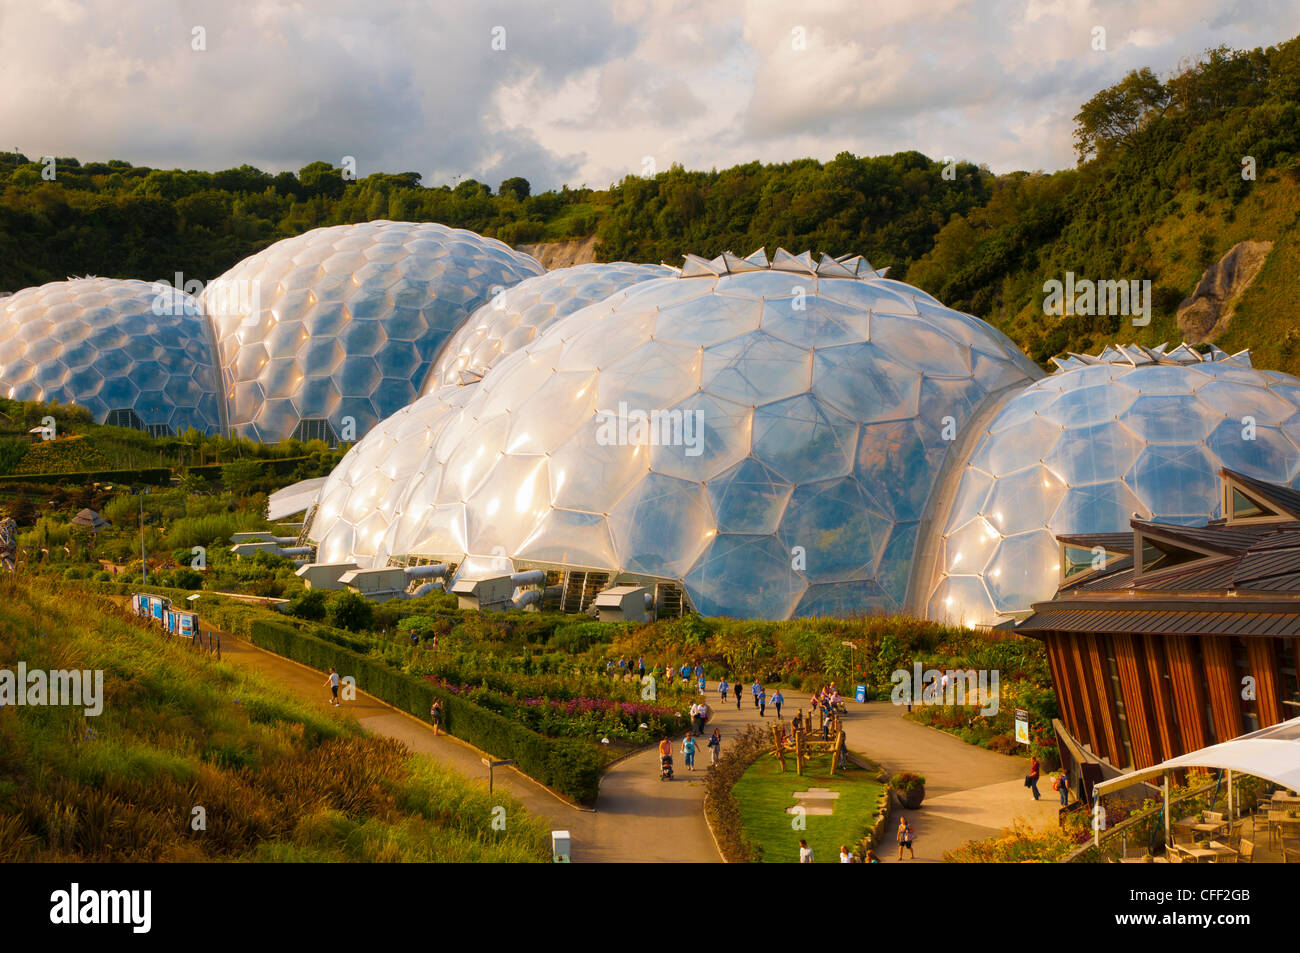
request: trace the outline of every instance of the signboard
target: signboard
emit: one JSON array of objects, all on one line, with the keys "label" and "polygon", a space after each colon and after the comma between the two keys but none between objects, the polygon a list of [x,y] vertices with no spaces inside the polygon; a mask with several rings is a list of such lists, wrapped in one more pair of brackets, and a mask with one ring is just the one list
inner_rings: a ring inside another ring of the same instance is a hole
[{"label": "signboard", "polygon": [[864,703],[866,700],[866,688],[865,684],[856,684],[855,699],[857,703]]},{"label": "signboard", "polygon": [[1017,709],[1015,713],[1015,738],[1017,742],[1028,745],[1030,743],[1029,728],[1029,715],[1027,710]]}]

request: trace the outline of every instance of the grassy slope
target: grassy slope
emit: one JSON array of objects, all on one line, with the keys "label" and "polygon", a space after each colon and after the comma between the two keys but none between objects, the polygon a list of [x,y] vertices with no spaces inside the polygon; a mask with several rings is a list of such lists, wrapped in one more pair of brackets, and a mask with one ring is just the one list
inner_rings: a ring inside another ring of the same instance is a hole
[{"label": "grassy slope", "polygon": [[[1256,366],[1300,374],[1300,341],[1286,336],[1300,325],[1300,310],[1294,292],[1294,276],[1300,272],[1300,250],[1297,246],[1297,224],[1300,220],[1300,184],[1293,176],[1266,172],[1244,200],[1235,205],[1224,198],[1211,199],[1193,190],[1177,196],[1172,212],[1147,226],[1144,236],[1151,250],[1150,271],[1154,286],[1172,287],[1185,296],[1193,291],[1206,267],[1201,254],[1202,243],[1212,249],[1212,261],[1216,261],[1238,242],[1249,240],[1275,242],[1264,267],[1235,310],[1228,333],[1214,343],[1231,353],[1244,348],[1250,349]],[[1172,310],[1155,314],[1149,327],[1136,328],[1124,323],[1116,334],[1089,334],[1071,342],[1071,349],[1096,353],[1110,343],[1139,343],[1149,346],[1182,340]],[[1041,290],[1036,284],[1014,295],[1027,303],[1001,324],[1008,333],[1021,338],[1025,329],[1043,325]],[[1068,248],[1049,248],[1040,274],[1060,278],[1066,270],[1075,270],[1078,278],[1112,277],[1079,273]]]},{"label": "grassy slope", "polygon": [[[353,720],[312,711],[255,674],[192,653],[158,632],[99,602],[88,608],[85,592],[40,588],[7,576],[0,580],[0,667],[13,669],[20,658],[31,668],[104,669],[104,712],[87,718],[79,708],[0,708],[0,860],[313,860],[542,861],[549,855],[546,830],[510,798],[486,792],[388,740],[365,737]],[[499,803],[507,808],[507,831],[491,830],[492,808]],[[193,807],[206,809],[207,831],[190,830]]]},{"label": "grassy slope", "polygon": [[[839,847],[846,844],[852,851],[869,828],[882,787],[856,766],[831,777],[828,772],[830,758],[822,757],[806,763],[804,776],[795,774],[792,753],[787,759],[787,769],[783,774],[776,759],[770,756],[760,757],[733,787],[732,792],[739,805],[745,836],[760,848],[763,862],[794,862],[798,860],[799,838],[807,839],[817,863],[838,862]],[[793,793],[805,791],[812,787],[823,787],[841,793],[830,816],[806,816],[806,831],[797,831],[792,828],[794,817],[785,811],[796,804]]]}]

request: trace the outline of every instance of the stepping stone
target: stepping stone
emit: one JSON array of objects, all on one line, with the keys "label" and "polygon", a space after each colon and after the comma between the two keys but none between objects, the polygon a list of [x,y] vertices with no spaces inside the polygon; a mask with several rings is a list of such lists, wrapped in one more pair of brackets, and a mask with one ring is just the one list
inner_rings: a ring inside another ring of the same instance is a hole
[{"label": "stepping stone", "polygon": [[[788,808],[786,813],[791,814],[801,813],[813,816],[828,816],[833,814],[833,801],[839,798],[840,794],[825,788],[812,788],[804,792],[795,792],[792,796],[801,803],[795,807]],[[804,801],[813,801],[812,805],[805,804]],[[830,802],[832,803],[818,804],[814,802]]]}]

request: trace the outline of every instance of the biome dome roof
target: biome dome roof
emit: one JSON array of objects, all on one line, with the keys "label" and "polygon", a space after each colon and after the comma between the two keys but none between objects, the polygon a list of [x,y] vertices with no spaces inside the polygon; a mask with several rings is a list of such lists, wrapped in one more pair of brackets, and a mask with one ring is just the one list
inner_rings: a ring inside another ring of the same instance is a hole
[{"label": "biome dome roof", "polygon": [[344,457],[330,474],[317,497],[318,508],[309,527],[309,537],[318,544],[317,561],[331,563],[354,561],[364,565],[384,564],[375,558],[411,477],[418,476],[436,438],[449,415],[472,397],[473,387],[451,386],[422,397],[376,425]]},{"label": "biome dome roof", "polygon": [[1297,484],[1300,470],[1300,380],[1278,372],[1255,370],[1246,352],[1231,357],[1216,349],[1203,356],[1184,344],[1170,352],[1133,346],[1108,348],[1098,357],[1075,355],[1057,361],[1061,369],[1013,396],[993,417],[961,470],[954,474],[955,495],[943,528],[933,581],[928,588],[927,615],[940,621],[983,625],[1025,610],[1055,593],[1060,577],[1058,535],[1124,531],[1133,517],[1196,525],[1221,514],[1217,469],[1225,466],[1268,481]]},{"label": "biome dome roof", "polygon": [[[704,613],[771,618],[899,608],[904,601],[912,552],[930,488],[949,448],[946,427],[960,428],[990,393],[1029,382],[1041,373],[1003,337],[980,320],[952,311],[916,288],[881,277],[861,258],[838,260],[778,252],[770,263],[761,251],[744,260],[729,254],[709,262],[689,255],[681,276],[647,280],[562,319],[488,371],[464,405],[438,421],[431,448],[398,498],[374,559],[421,554],[470,566],[504,556],[515,564],[597,569],[682,583],[694,606]],[[636,424],[641,413],[663,427],[656,443]],[[367,518],[359,508],[347,522],[358,527]]]},{"label": "biome dome roof", "polygon": [[232,433],[265,441],[323,434],[321,422],[299,429],[300,421],[326,422],[341,437],[344,417],[353,419],[357,436],[415,399],[442,344],[461,322],[496,290],[545,271],[536,260],[494,239],[437,224],[378,221],[316,229],[281,241],[241,262],[204,290],[203,301],[217,337]]},{"label": "biome dome roof", "polygon": [[495,296],[476,310],[447,341],[436,361],[425,388],[427,394],[441,387],[468,383],[478,380],[497,361],[528,343],[539,333],[556,321],[587,305],[595,303],[628,286],[647,279],[674,275],[676,271],[666,266],[615,262],[584,264],[550,271],[542,275],[526,279]]},{"label": "biome dome roof", "polygon": [[222,431],[218,376],[208,329],[195,300],[182,291],[142,281],[101,278],[81,278],[49,283],[0,299],[0,395],[16,399],[74,403],[89,409],[97,422],[147,429],[156,435],[180,433],[191,427],[212,435]]}]

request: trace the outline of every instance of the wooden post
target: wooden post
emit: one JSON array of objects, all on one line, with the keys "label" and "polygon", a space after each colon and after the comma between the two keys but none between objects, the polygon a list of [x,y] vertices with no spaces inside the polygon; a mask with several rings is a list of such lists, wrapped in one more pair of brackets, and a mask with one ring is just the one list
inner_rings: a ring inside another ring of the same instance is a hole
[{"label": "wooden post", "polygon": [[774,754],[781,766],[781,771],[783,774],[786,768],[784,757],[784,747],[782,737],[777,725],[774,725],[772,729],[774,738]]},{"label": "wooden post", "polygon": [[795,736],[796,770],[797,775],[802,776],[805,756],[803,733],[799,732]]}]

